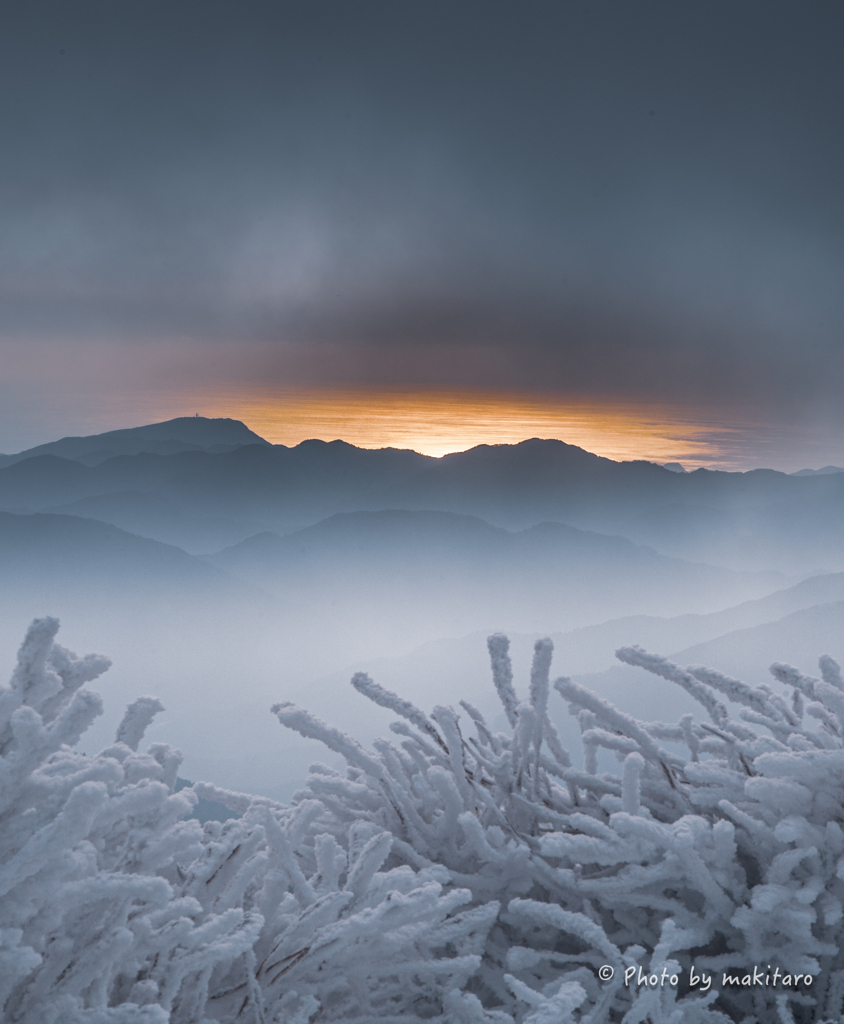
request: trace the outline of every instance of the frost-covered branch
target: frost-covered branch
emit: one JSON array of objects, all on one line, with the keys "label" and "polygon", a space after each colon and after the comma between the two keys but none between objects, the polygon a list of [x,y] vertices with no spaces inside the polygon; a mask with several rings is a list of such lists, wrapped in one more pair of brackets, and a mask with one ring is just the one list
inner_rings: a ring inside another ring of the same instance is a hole
[{"label": "frost-covered branch", "polygon": [[[798,1024],[838,1020],[844,1009],[844,880],[844,686],[837,663],[824,656],[818,680],[785,665],[772,666],[785,696],[699,666],[680,666],[634,647],[617,654],[681,687],[703,706],[703,721],[641,722],[565,677],[550,686],[551,642],[539,640],[522,698],[516,688],[505,636],[489,638],[493,677],[510,729],[495,733],[471,704],[423,711],[359,673],[352,681],[359,693],[398,714],[390,739],[377,739],[371,750],[290,703],[272,708],[282,724],[321,741],[348,761],[344,772],[316,764],[289,806],[204,784],[174,792],[180,753],[161,743],[139,752],[144,731],[161,704],[144,696],[129,707],[112,746],[90,758],[71,749],[102,704],[84,685],[109,665],[96,655],[81,659],[55,644],[56,620],[38,620],[27,634],[11,684],[0,692],[0,1008],[8,1024],[236,1024],[307,1024],[439,1021],[443,1024],[610,1024],[792,1020]],[[813,977],[802,990],[625,985],[631,971],[689,977],[689,970],[743,972],[756,966]],[[563,748],[549,715],[555,690],[581,725],[583,766]],[[242,817],[201,826],[188,816],[198,796],[220,801]],[[618,773],[597,771],[601,748],[618,758]]]}]

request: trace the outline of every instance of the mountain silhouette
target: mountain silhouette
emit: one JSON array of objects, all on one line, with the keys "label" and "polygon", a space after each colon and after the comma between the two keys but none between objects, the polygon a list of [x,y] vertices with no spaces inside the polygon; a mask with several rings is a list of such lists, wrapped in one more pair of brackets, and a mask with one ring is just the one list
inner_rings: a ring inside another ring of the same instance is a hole
[{"label": "mountain silhouette", "polygon": [[[551,521],[583,530],[621,536],[672,557],[748,571],[775,569],[797,576],[844,570],[844,474],[789,475],[769,470],[735,473],[702,470],[681,474],[649,462],[615,462],[559,441],[533,439],[514,445],[484,445],[437,459],[406,450],[358,448],[342,441],[307,441],[295,446],[270,445],[236,421],[184,418],[126,432],[133,447],[170,443],[157,435],[178,428],[192,445],[222,437],[245,442],[224,451],[212,451],[213,445],[165,454],[147,450],[116,455],[92,465],[47,452],[26,456],[0,470],[0,507],[10,511],[81,511],[165,542],[180,542],[194,552],[223,547],[251,532],[292,533],[341,513],[388,510],[439,511],[477,517],[496,527],[519,531]],[[101,446],[103,434],[90,441]]]},{"label": "mountain silhouette", "polygon": [[0,468],[39,455],[53,455],[94,465],[118,455],[132,455],[144,452],[164,455],[189,450],[225,451],[247,444],[270,444],[239,421],[225,418],[212,419],[197,416],[176,418],[168,421],[133,428],[119,429],[95,435],[65,438],[43,444],[14,455],[0,455]]}]

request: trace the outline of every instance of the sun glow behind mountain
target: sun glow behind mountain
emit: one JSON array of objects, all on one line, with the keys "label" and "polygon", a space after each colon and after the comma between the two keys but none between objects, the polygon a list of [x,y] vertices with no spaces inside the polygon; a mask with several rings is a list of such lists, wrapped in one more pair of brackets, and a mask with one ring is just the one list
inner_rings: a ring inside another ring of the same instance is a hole
[{"label": "sun glow behind mountain", "polygon": [[[290,446],[312,437],[327,440],[340,438],[361,448],[406,447],[434,457],[484,444],[513,444],[530,437],[556,438],[614,460],[646,459],[660,462],[679,461],[691,468],[703,466],[734,468],[740,463],[747,429],[719,423],[716,416],[696,417],[688,409],[594,399],[453,390],[423,391],[409,389],[289,389],[250,387],[192,395],[190,399],[204,415],[238,417],[269,441]],[[187,408],[182,398],[180,410]]]},{"label": "sun glow behind mountain", "polygon": [[[517,443],[530,437],[555,438],[616,460],[645,460],[738,471],[767,467],[784,471],[843,464],[844,428],[839,409],[741,404],[725,394],[705,403],[691,391],[676,389],[666,400],[656,395],[570,392],[535,390],[396,382],[365,383],[351,379],[353,367],[343,363],[343,352],[329,346],[297,364],[293,356],[276,366],[266,350],[223,345],[178,344],[113,347],[94,341],[71,352],[52,342],[4,353],[3,393],[0,397],[0,452],[15,453],[63,436],[82,436],[194,414],[239,419],[269,441],[290,446],[309,438],[340,439],[365,448],[399,447],[437,456],[483,444]],[[329,380],[320,383],[315,362]]]}]

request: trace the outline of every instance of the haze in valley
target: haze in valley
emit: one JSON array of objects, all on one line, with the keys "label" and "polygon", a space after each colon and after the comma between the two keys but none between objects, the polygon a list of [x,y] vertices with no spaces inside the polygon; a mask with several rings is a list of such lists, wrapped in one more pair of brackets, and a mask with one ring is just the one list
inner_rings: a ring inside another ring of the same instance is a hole
[{"label": "haze in valley", "polygon": [[[292,699],[365,741],[387,729],[390,717],[350,688],[349,678],[360,669],[425,708],[466,698],[495,720],[501,717],[489,677],[485,638],[497,631],[509,634],[524,688],[534,639],[545,634],[554,638],[556,674],[574,675],[640,718],[675,717],[691,709],[689,697],[635,668],[613,667],[615,648],[636,643],[685,662],[708,662],[753,681],[763,680],[770,660],[793,661],[808,669],[818,652],[838,656],[844,616],[844,536],[839,524],[844,473],[683,472],[648,462],[615,462],[558,441],[536,439],[433,458],[410,451],[360,449],[343,442],[273,446],[235,420],[188,417],[142,427],[59,441],[6,457],[0,472],[0,558],[4,577],[2,643],[7,666],[29,620],[48,614],[61,617],[63,642],[77,650],[105,652],[115,664],[102,683],[108,711],[83,742],[106,744],[128,701],[147,691],[162,698],[168,712],[153,724],[151,737],[176,744],[186,753],[185,772],[227,786],[274,796],[290,796],[311,759],[326,757],[319,745],[281,732],[268,706]],[[569,743],[579,743],[562,705],[555,711]]]}]

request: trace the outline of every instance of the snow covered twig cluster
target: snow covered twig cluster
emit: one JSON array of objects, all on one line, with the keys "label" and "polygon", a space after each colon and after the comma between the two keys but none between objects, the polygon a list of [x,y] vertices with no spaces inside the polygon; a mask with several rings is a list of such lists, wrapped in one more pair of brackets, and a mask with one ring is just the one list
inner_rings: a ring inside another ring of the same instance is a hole
[{"label": "snow covered twig cluster", "polygon": [[[109,666],[97,655],[79,659],[53,642],[58,623],[47,618],[32,624],[9,688],[0,692],[0,1008],[9,1024],[199,1024],[210,1021],[299,1024],[439,1021],[443,1024],[595,1024],[840,1021],[844,1007],[844,961],[839,950],[844,919],[844,685],[837,665],[825,656],[818,680],[785,665],[771,668],[787,697],[698,666],[682,667],[633,647],[617,655],[684,688],[706,711],[700,723],[687,714],[677,723],[641,723],[565,677],[550,685],[551,642],[537,641],[526,700],[516,694],[505,636],[489,638],[493,678],[510,729],[496,733],[473,706],[422,711],[359,673],[351,682],[361,694],[396,713],[392,741],[377,739],[370,750],[290,703],[272,708],[283,725],[320,741],[347,760],[345,773],[317,764],[289,806],[201,784],[174,792],[179,753],[160,743],[138,752],[144,729],[161,705],[142,697],[128,709],[113,746],[92,758],[71,749],[100,709],[99,697],[81,687]],[[548,711],[555,688],[580,724],[584,755],[578,767],[563,747]],[[722,975],[743,977],[756,966],[811,978],[809,985],[721,985]],[[223,802],[242,817],[203,825],[186,817],[199,796]],[[640,976],[690,977],[691,967],[716,977],[708,991],[687,984],[625,984],[633,967]],[[598,772],[600,747],[617,755],[620,773]]]}]

